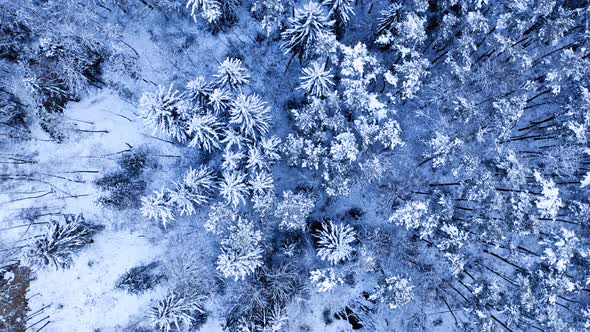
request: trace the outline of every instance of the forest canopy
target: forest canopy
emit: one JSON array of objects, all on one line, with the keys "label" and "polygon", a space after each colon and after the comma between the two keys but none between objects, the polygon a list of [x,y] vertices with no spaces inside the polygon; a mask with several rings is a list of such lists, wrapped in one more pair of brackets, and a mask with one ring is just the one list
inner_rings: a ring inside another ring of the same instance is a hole
[{"label": "forest canopy", "polygon": [[0,5],[0,331],[226,331],[231,332],[332,331],[590,331],[590,3],[586,0],[381,0],[5,0]]}]

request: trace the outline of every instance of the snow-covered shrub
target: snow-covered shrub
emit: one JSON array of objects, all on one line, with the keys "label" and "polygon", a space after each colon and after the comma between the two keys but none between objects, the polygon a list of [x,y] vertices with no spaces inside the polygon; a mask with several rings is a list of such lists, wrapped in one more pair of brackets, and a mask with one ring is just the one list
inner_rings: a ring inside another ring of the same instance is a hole
[{"label": "snow-covered shrub", "polygon": [[172,205],[170,199],[170,195],[162,189],[163,190],[158,191],[154,191],[152,195],[142,197],[141,200],[142,204],[141,208],[141,212],[143,216],[149,219],[153,219],[161,223],[165,228],[169,222],[175,219],[173,214]]},{"label": "snow-covered shrub", "polygon": [[449,262],[452,275],[456,277],[457,276],[462,272],[464,271],[464,267],[465,263],[463,255],[458,254],[454,254],[447,252],[444,256],[446,257]]},{"label": "snow-covered shrub", "polygon": [[320,5],[316,2],[310,1],[301,8],[296,8],[294,17],[289,18],[290,27],[282,33],[282,37],[285,41],[282,45],[286,53],[291,53],[302,59],[304,54],[312,49],[317,39],[322,35],[329,34],[334,22],[329,19]]},{"label": "snow-covered shrub", "polygon": [[217,79],[217,83],[220,87],[225,88],[232,90],[236,90],[241,86],[249,83],[250,77],[247,69],[243,66],[242,60],[234,58],[228,57],[219,65],[218,72],[214,75]]},{"label": "snow-covered shrub", "polygon": [[432,167],[437,168],[443,166],[447,163],[450,158],[451,153],[460,147],[464,143],[458,138],[453,139],[444,133],[439,131],[435,131],[434,135],[428,143],[431,151],[424,154],[424,157],[432,159]]},{"label": "snow-covered shrub", "polygon": [[148,315],[148,322],[149,326],[161,332],[180,331],[190,327],[195,319],[194,317],[195,313],[204,313],[203,309],[196,301],[182,297],[172,292],[167,295],[154,306],[150,308]]},{"label": "snow-covered shrub", "polygon": [[313,62],[310,66],[303,68],[303,74],[300,78],[302,82],[298,89],[304,90],[308,94],[320,97],[326,96],[332,91],[334,84],[333,80],[333,76],[330,69],[326,69],[324,64],[323,65],[318,62]]},{"label": "snow-covered shrub", "polygon": [[141,175],[148,164],[148,151],[147,151],[141,147],[139,149],[135,149],[128,153],[123,154],[118,161],[118,165],[131,176],[134,177]]},{"label": "snow-covered shrub", "polygon": [[370,300],[377,301],[381,303],[385,303],[389,309],[394,310],[401,306],[405,305],[412,301],[414,297],[414,287],[411,282],[411,280],[400,275],[388,276],[377,286],[369,297]]},{"label": "snow-covered shrub", "polygon": [[167,89],[159,85],[157,92],[145,92],[140,99],[138,109],[144,118],[144,122],[153,128],[154,132],[159,131],[181,143],[185,143],[188,139],[187,126],[189,121],[192,117],[192,110],[189,103],[179,91],[173,89],[173,85]]},{"label": "snow-covered shrub", "polygon": [[222,252],[217,261],[217,269],[224,277],[236,280],[243,280],[247,276],[253,273],[256,269],[262,265],[262,257],[263,251],[261,247],[262,233],[254,228],[253,224],[249,221],[239,217],[237,223],[230,227],[228,237],[221,241],[221,248]]},{"label": "snow-covered shrub", "polygon": [[356,232],[351,226],[342,224],[335,224],[330,220],[323,222],[321,229],[318,233],[313,235],[317,238],[317,244],[318,248],[317,255],[323,260],[327,260],[332,264],[336,264],[342,261],[349,259],[352,255],[354,249],[351,245],[357,240]]},{"label": "snow-covered shrub", "polygon": [[4,124],[3,128],[0,128],[0,135],[7,138],[3,140],[6,143],[10,143],[16,141],[26,140],[30,138],[30,131],[28,127],[27,114],[26,109],[19,104],[18,100],[0,90],[0,123]]},{"label": "snow-covered shrub", "polygon": [[354,134],[350,132],[345,132],[336,136],[334,141],[331,146],[330,151],[332,158],[337,161],[345,161],[352,162],[356,160],[359,152]]},{"label": "snow-covered shrub", "polygon": [[260,282],[266,296],[273,304],[286,305],[291,302],[294,298],[304,290],[305,286],[304,284],[305,280],[300,271],[296,270],[295,266],[290,264],[283,264],[279,265],[274,265],[270,267],[263,266],[256,275],[257,281]]},{"label": "snow-covered shrub", "polygon": [[551,269],[553,269],[559,273],[565,273],[569,265],[571,260],[574,256],[577,249],[577,245],[579,244],[580,240],[574,232],[565,228],[561,228],[561,234],[555,236],[555,242],[550,241],[552,240],[543,241],[543,244],[549,244],[552,246],[544,248],[542,259]]},{"label": "snow-covered shrub", "polygon": [[274,215],[279,221],[279,227],[288,230],[305,230],[307,219],[313,210],[315,206],[316,201],[312,195],[304,192],[293,193],[291,190],[283,192],[282,200],[277,205],[274,211]]},{"label": "snow-covered shrub", "polygon": [[[18,24],[19,28],[27,30],[21,36],[35,37],[36,43],[35,49],[24,48],[18,59],[24,85],[30,92],[31,106],[38,107],[41,111],[49,113],[62,113],[69,101],[75,101],[87,91],[90,84],[100,83],[101,64],[113,49],[107,46],[101,38],[92,34],[80,34],[68,29],[53,28],[53,24],[45,22],[46,17],[39,15],[33,19],[31,15],[17,14],[23,24]],[[67,4],[54,2],[56,11],[64,10]],[[32,26],[41,24],[45,28],[38,29]],[[80,10],[85,14],[92,16],[87,10]],[[76,16],[72,13],[67,13],[69,17]],[[29,9],[28,13],[33,13]]]},{"label": "snow-covered shrub", "polygon": [[119,277],[115,285],[116,288],[123,289],[132,294],[140,294],[155,287],[166,277],[162,272],[159,262],[153,262],[146,265],[137,266],[132,268]]},{"label": "snow-covered shrub", "polygon": [[210,208],[207,220],[205,222],[204,226],[207,231],[212,233],[216,235],[221,235],[227,233],[229,229],[234,223],[238,218],[237,214],[235,210],[229,207],[224,202],[220,202],[213,204]]},{"label": "snow-covered shrub", "polygon": [[64,223],[52,219],[46,227],[45,233],[42,234],[30,245],[25,253],[25,260],[35,267],[43,268],[50,265],[57,269],[64,269],[69,267],[72,263],[74,254],[84,247],[93,242],[92,238],[94,234],[104,227],[86,223],[82,215],[63,215]]},{"label": "snow-covered shrub", "polygon": [[5,59],[16,59],[20,53],[24,51],[23,49],[25,44],[31,36],[27,31],[28,27],[21,22],[22,19],[12,7],[3,5],[0,8],[0,30],[4,32],[0,38],[0,58]]},{"label": "snow-covered shrub", "polygon": [[133,172],[138,171],[138,169],[134,169],[126,172],[117,172],[109,173],[95,180],[94,183],[105,194],[97,199],[97,203],[103,207],[120,210],[140,207],[141,203],[140,198],[145,189],[146,185],[144,180],[133,174]]},{"label": "snow-covered shrub", "polygon": [[563,205],[561,198],[559,198],[559,190],[552,179],[547,180],[543,179],[540,172],[536,171],[533,174],[536,181],[540,183],[543,186],[542,191],[542,197],[539,197],[535,202],[538,209],[540,209],[543,217],[555,219],[560,209]]},{"label": "snow-covered shrub", "polygon": [[161,270],[164,275],[171,290],[174,289],[177,294],[184,295],[193,299],[205,299],[218,290],[217,277],[212,268],[215,264],[215,256],[212,249],[218,244],[207,241],[202,241],[212,236],[209,234],[205,234],[197,240],[193,237],[188,237],[181,234],[173,237],[174,246],[168,246],[166,253],[162,255],[161,264]]},{"label": "snow-covered shrub", "polygon": [[309,280],[310,279],[316,286],[319,293],[332,291],[335,287],[344,284],[344,280],[341,274],[337,272],[332,268],[322,269],[324,270],[319,269],[311,271]]},{"label": "snow-covered shrub", "polygon": [[392,223],[396,223],[408,229],[417,229],[422,226],[423,226],[424,222],[428,217],[428,207],[429,201],[408,201],[396,210],[388,220],[388,221]]},{"label": "snow-covered shrub", "polygon": [[403,10],[401,4],[395,3],[389,5],[389,7],[381,12],[381,16],[378,21],[377,31],[378,35],[376,42],[382,45],[393,45],[413,48],[422,43],[426,38],[426,32],[425,27],[426,21],[426,17],[420,16],[417,12],[408,10],[408,11]]}]

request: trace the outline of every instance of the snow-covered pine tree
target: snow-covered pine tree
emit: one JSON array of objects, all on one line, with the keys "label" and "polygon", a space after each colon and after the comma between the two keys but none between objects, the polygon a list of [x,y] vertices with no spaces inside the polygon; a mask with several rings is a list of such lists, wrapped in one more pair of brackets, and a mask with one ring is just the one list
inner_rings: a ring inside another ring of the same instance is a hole
[{"label": "snow-covered pine tree", "polygon": [[184,176],[182,182],[175,183],[175,189],[169,192],[169,203],[179,210],[181,215],[192,215],[195,211],[195,206],[201,205],[209,200],[212,193],[216,188],[215,178],[212,171],[208,167],[204,166],[197,169],[190,168]]},{"label": "snow-covered pine tree", "polygon": [[350,108],[377,113],[375,107],[384,108],[384,104],[380,102],[376,93],[369,92],[369,85],[376,80],[383,71],[383,69],[379,61],[374,55],[370,53],[366,45],[359,42],[353,47],[345,46],[341,46],[343,57],[340,67],[342,91],[342,97],[345,105]]},{"label": "snow-covered pine tree", "polygon": [[235,19],[235,11],[239,3],[237,0],[187,0],[186,8],[190,9],[192,18],[196,21],[198,12],[200,12],[201,17],[207,21],[210,25],[216,29],[223,29],[222,24],[231,23]]},{"label": "snow-covered pine tree", "polygon": [[378,23],[377,32],[378,36],[376,43],[383,45],[391,45],[397,47],[400,51],[404,48],[408,48],[408,50],[415,50],[417,46],[424,42],[426,38],[426,32],[425,25],[427,20],[425,16],[420,16],[418,12],[405,9],[398,3],[393,3],[386,10],[382,11]]},{"label": "snow-covered pine tree", "polygon": [[269,172],[265,171],[255,172],[253,175],[252,173],[248,183],[254,195],[266,195],[274,191],[274,181],[272,176]]},{"label": "snow-covered pine tree", "polygon": [[238,126],[241,133],[247,137],[251,138],[267,134],[270,128],[270,121],[271,119],[270,110],[266,103],[262,101],[258,95],[256,94],[247,95],[240,93],[233,102],[229,110],[230,114],[230,123]]},{"label": "snow-covered pine tree", "polygon": [[188,125],[187,132],[192,138],[188,144],[191,147],[199,146],[202,150],[210,152],[215,148],[219,148],[219,137],[221,124],[215,115],[206,113],[204,114],[194,114]]},{"label": "snow-covered pine tree", "polygon": [[237,90],[241,86],[249,83],[249,79],[250,77],[247,69],[243,66],[242,60],[234,58],[228,57],[219,65],[218,72],[214,75],[217,79],[217,85],[222,88],[226,88],[232,90]]},{"label": "snow-covered pine tree", "polygon": [[324,64],[320,64],[319,62],[313,62],[310,66],[306,67],[302,70],[304,75],[299,78],[303,81],[302,82],[298,89],[304,90],[308,94],[320,97],[327,96],[332,90],[334,86],[333,77],[331,73],[331,69],[326,69]]},{"label": "snow-covered pine tree", "polygon": [[246,163],[246,168],[250,171],[258,170],[269,171],[271,166],[268,160],[267,160],[260,147],[255,145],[250,145],[248,152]]},{"label": "snow-covered pine tree", "polygon": [[285,41],[282,45],[286,53],[291,53],[298,56],[301,61],[306,51],[313,47],[314,42],[322,35],[331,33],[331,29],[334,23],[325,13],[322,7],[316,2],[310,1],[301,8],[296,8],[294,17],[289,19],[290,27],[282,33],[282,37]]},{"label": "snow-covered pine tree", "polygon": [[279,145],[281,144],[281,139],[275,136],[271,136],[269,137],[262,137],[260,141],[260,145],[265,156],[269,161],[274,162],[281,159],[281,157],[279,153],[280,149]]},{"label": "snow-covered pine tree", "polygon": [[226,89],[222,88],[217,88],[212,90],[208,97],[208,105],[212,108],[215,113],[219,113],[224,111],[228,109],[231,103],[231,95]]},{"label": "snow-covered pine tree", "polygon": [[261,26],[266,33],[267,38],[275,31],[283,27],[283,23],[282,23],[284,16],[289,4],[287,0],[253,0],[251,11],[255,17],[261,21]]},{"label": "snow-covered pine tree", "polygon": [[380,12],[381,16],[378,20],[377,28],[377,32],[380,36],[386,33],[392,33],[398,24],[401,20],[401,5],[397,3],[394,3],[389,5],[386,9]]},{"label": "snow-covered pine tree", "polygon": [[351,226],[342,224],[335,224],[330,220],[323,222],[321,230],[316,234],[313,235],[318,239],[318,250],[317,255],[323,260],[328,260],[332,265],[348,259],[352,256],[353,250],[352,243],[356,242],[357,236],[355,231]]},{"label": "snow-covered pine tree", "polygon": [[244,153],[242,151],[226,148],[223,153],[223,158],[222,169],[225,171],[233,171],[237,170],[241,168],[244,157]]},{"label": "snow-covered pine tree", "polygon": [[103,228],[102,227],[86,223],[82,215],[63,215],[64,222],[62,223],[52,219],[46,227],[46,232],[38,237],[24,254],[25,260],[33,266],[41,268],[51,265],[56,269],[65,269],[71,265],[73,254],[85,246],[93,242],[92,238],[95,233]]},{"label": "snow-covered pine tree", "polygon": [[204,105],[212,91],[211,84],[202,76],[197,76],[196,78],[190,81],[186,85],[187,97],[195,102],[199,105]]},{"label": "snow-covered pine tree", "polygon": [[275,304],[270,308],[265,308],[260,312],[255,315],[256,329],[259,331],[284,331],[287,327],[288,318],[286,309],[279,304]]},{"label": "snow-covered pine tree", "polygon": [[330,19],[334,20],[335,24],[334,25],[338,35],[342,33],[346,24],[350,21],[350,16],[354,15],[353,4],[353,0],[324,0],[321,2],[329,8],[329,15]]},{"label": "snow-covered pine tree", "polygon": [[209,22],[207,23],[215,23],[221,18],[222,14],[221,2],[218,0],[187,0],[186,8],[190,9],[192,18],[196,21],[198,12],[201,12],[201,16]]},{"label": "snow-covered pine tree", "polygon": [[219,236],[223,235],[228,233],[231,226],[234,225],[238,217],[235,209],[228,207],[226,203],[220,202],[212,204],[209,208],[209,212],[208,217],[204,225],[205,230]]},{"label": "snow-covered pine tree", "polygon": [[263,251],[260,244],[262,240],[262,233],[254,228],[253,224],[249,221],[239,217],[237,223],[230,228],[229,236],[221,242],[221,246],[222,254],[218,257],[217,264],[217,270],[222,273],[224,277],[236,280],[243,280],[247,276],[253,273],[258,267],[262,266],[262,257]]},{"label": "snow-covered pine tree", "polygon": [[185,143],[188,138],[187,130],[188,122],[191,117],[192,110],[188,101],[183,98],[185,97],[171,86],[167,89],[159,85],[157,92],[145,92],[140,99],[138,108],[140,112],[144,117],[144,121],[153,128],[154,132],[159,131],[171,137],[181,143]]},{"label": "snow-covered pine tree", "polygon": [[153,219],[162,223],[165,228],[169,222],[175,219],[173,214],[172,207],[170,200],[169,194],[163,190],[158,191],[154,191],[152,195],[142,197],[141,200],[142,204],[141,209],[141,214],[149,219]]},{"label": "snow-covered pine tree", "polygon": [[196,301],[185,298],[173,292],[172,292],[167,295],[154,306],[150,308],[148,315],[148,325],[161,332],[180,331],[190,327],[195,319],[194,317],[195,312],[204,313],[203,309]]},{"label": "snow-covered pine tree", "polygon": [[223,180],[220,185],[220,194],[224,197],[228,204],[232,205],[235,208],[241,204],[245,204],[245,198],[248,194],[248,187],[245,180],[246,176],[245,174],[242,174],[237,171],[233,171],[229,172],[223,172]]},{"label": "snow-covered pine tree", "polygon": [[404,54],[403,51],[401,57],[403,61],[399,64],[394,65],[396,73],[395,80],[401,82],[399,89],[400,88],[402,95],[401,99],[411,99],[416,96],[422,85],[422,80],[429,74],[428,70],[430,66],[430,61],[419,54],[419,52],[413,51],[409,51]]},{"label": "snow-covered pine tree", "polygon": [[242,135],[239,131],[232,128],[229,128],[225,130],[224,129],[223,138],[220,142],[225,145],[225,151],[229,150],[233,148],[236,148],[241,151],[246,144],[251,142],[251,140]]}]

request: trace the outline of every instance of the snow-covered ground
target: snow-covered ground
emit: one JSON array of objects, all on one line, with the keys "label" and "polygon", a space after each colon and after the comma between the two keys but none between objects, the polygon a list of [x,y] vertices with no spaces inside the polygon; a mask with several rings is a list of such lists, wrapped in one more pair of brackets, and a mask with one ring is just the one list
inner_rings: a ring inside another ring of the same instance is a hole
[{"label": "snow-covered ground", "polygon": [[120,331],[129,324],[130,318],[142,319],[152,299],[163,296],[166,290],[159,286],[138,295],[129,293],[124,290],[115,289],[116,280],[130,268],[158,260],[162,252],[163,243],[158,243],[138,232],[105,230],[95,237],[92,245],[81,251],[70,269],[37,273],[36,279],[31,282],[29,293],[30,298],[29,305],[33,311],[48,306],[44,311],[51,322],[45,330],[52,331],[91,331],[99,329],[101,331]]},{"label": "snow-covered ground", "polygon": [[[83,214],[87,221],[106,227],[94,237],[94,243],[83,249],[76,258],[71,268],[62,270],[43,269],[36,272],[29,288],[29,306],[33,313],[42,308],[44,312],[36,318],[47,316],[51,323],[43,330],[50,331],[119,331],[129,323],[130,317],[138,316],[140,321],[151,300],[166,291],[160,287],[137,296],[115,288],[115,281],[130,268],[159,260],[166,246],[166,238],[155,236],[153,231],[147,232],[148,226],[136,210],[126,213],[109,212],[95,203],[100,194],[93,184],[93,180],[111,170],[115,165],[116,156],[131,146],[138,146],[149,141],[151,148],[165,154],[177,153],[175,146],[150,137],[152,133],[147,131],[134,113],[134,107],[119,98],[109,90],[101,90],[92,93],[80,102],[69,104],[65,114],[71,126],[69,139],[64,143],[36,140],[16,152],[33,157],[36,163],[22,166],[20,171],[32,174],[45,175],[42,182],[16,182],[13,192],[37,192],[50,194],[37,198],[23,199],[30,196],[42,196],[38,194],[27,194],[3,193],[0,214],[6,228],[23,224],[16,217],[29,207],[47,206],[48,211]],[[21,241],[38,233],[45,225],[37,225],[30,228],[22,227],[0,232],[1,241],[6,244],[18,245]],[[47,139],[39,129],[32,134],[40,139]],[[45,221],[53,217],[47,216],[40,219]],[[86,130],[81,133],[74,129]],[[165,174],[159,177],[166,180]]]}]

